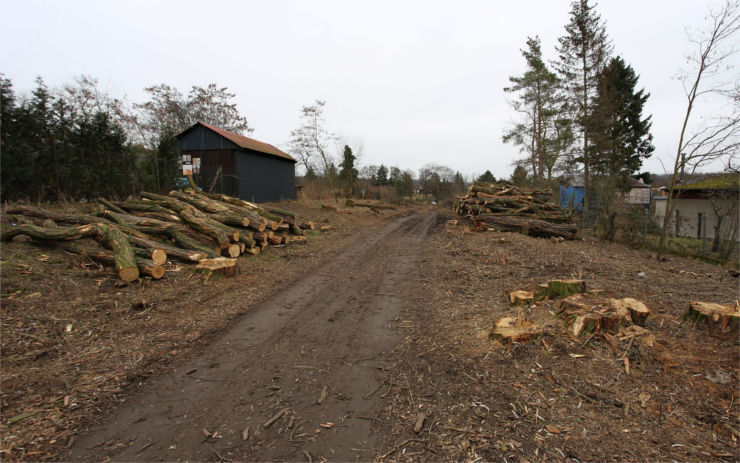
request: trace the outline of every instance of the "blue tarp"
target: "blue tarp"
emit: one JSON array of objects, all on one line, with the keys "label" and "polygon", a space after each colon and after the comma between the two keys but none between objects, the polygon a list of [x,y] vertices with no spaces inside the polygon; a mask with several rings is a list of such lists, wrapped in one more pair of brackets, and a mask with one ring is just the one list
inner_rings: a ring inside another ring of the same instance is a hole
[{"label": "blue tarp", "polygon": [[583,187],[565,187],[561,185],[559,191],[559,204],[561,208],[572,208],[578,210],[582,210],[583,207],[584,191]]}]

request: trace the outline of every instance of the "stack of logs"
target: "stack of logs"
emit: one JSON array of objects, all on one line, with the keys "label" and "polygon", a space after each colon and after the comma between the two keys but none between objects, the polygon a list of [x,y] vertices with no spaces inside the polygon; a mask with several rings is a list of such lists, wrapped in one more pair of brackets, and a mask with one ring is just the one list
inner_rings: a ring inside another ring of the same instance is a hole
[{"label": "stack of logs", "polygon": [[519,232],[538,237],[557,237],[567,239],[574,239],[578,227],[571,221],[570,215],[556,205],[548,202],[552,196],[552,191],[517,187],[505,182],[496,183],[474,183],[466,196],[458,198],[459,202],[456,208],[457,214],[471,217],[474,221],[477,229],[490,229]]},{"label": "stack of logs", "polygon": [[230,275],[236,272],[236,258],[241,255],[255,255],[268,245],[276,246],[305,240],[305,229],[314,229],[314,222],[299,222],[295,214],[289,211],[261,206],[226,195],[198,192],[191,194],[173,191],[166,196],[143,192],[140,199],[114,203],[101,198],[97,202],[94,212],[86,214],[61,213],[28,206],[17,206],[6,209],[0,240],[7,241],[18,235],[27,235],[37,243],[56,246],[68,252],[84,255],[97,262],[115,265],[119,277],[126,282],[136,280],[142,274],[157,279],[165,274],[163,265],[169,259],[196,264],[198,268]]}]

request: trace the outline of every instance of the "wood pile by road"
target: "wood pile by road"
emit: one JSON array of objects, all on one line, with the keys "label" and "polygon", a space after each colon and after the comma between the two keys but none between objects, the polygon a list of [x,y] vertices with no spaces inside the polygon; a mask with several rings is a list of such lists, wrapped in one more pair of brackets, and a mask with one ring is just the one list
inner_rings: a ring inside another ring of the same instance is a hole
[{"label": "wood pile by road", "polygon": [[552,196],[552,191],[548,189],[544,190],[529,188],[520,188],[506,182],[495,183],[474,183],[466,196],[460,197],[456,209],[457,214],[470,217],[479,230],[492,229],[525,233],[531,236],[542,237],[555,237],[574,240],[578,227],[573,223],[569,214],[558,206],[549,202]]},{"label": "wood pile by road", "polygon": [[165,273],[164,265],[169,259],[192,264],[206,272],[217,272],[228,276],[236,273],[237,267],[236,257],[247,255],[256,255],[269,245],[276,246],[305,241],[305,230],[316,228],[313,222],[299,220],[293,212],[275,208],[265,207],[227,195],[205,193],[198,191],[190,194],[172,190],[167,196],[143,192],[140,198],[115,203],[99,198],[92,213],[62,213],[30,206],[12,206],[4,211],[0,241],[7,241],[18,235],[26,235],[39,245],[54,246],[71,253],[86,256],[94,261],[115,266],[119,277],[125,281],[134,281],[143,274],[159,280]]}]

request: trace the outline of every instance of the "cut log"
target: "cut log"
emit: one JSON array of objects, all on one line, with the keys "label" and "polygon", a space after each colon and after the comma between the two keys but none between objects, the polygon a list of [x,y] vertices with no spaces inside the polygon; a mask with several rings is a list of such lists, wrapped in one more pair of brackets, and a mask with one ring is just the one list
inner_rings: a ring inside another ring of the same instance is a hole
[{"label": "cut log", "polygon": [[136,247],[133,247],[134,252],[137,256],[149,259],[158,265],[162,265],[166,263],[167,257],[166,251],[160,248],[153,249],[153,250]]},{"label": "cut log", "polygon": [[482,214],[475,218],[476,228],[483,228],[484,226],[493,227],[501,231],[513,231],[520,232],[529,236],[548,238],[554,236],[558,236],[567,239],[574,239],[577,231],[577,225],[568,223],[558,224],[534,218],[505,215],[494,215]]},{"label": "cut log", "polygon": [[167,256],[187,262],[197,262],[205,258],[208,258],[209,253],[178,248],[150,239],[137,236],[133,236],[129,235],[130,242],[135,245],[153,251],[157,249],[160,249],[166,252]]},{"label": "cut log", "polygon": [[[64,250],[71,253],[85,256],[94,261],[107,264],[115,264],[116,260],[115,255],[109,251],[99,248],[94,248],[82,245],[72,242],[63,242],[58,245]],[[136,263],[141,273],[149,276],[155,279],[161,279],[165,274],[165,270],[162,265],[145,258],[136,257]]]},{"label": "cut log", "polygon": [[295,219],[297,215],[293,212],[286,210],[274,207],[264,207],[265,210],[273,214],[290,218]]},{"label": "cut log", "polygon": [[139,273],[134,252],[126,237],[117,226],[100,222],[86,225],[77,226],[48,228],[31,225],[20,225],[3,232],[0,236],[0,241],[6,241],[19,234],[24,234],[38,240],[45,241],[73,240],[87,237],[91,237],[102,242],[113,251],[115,258],[115,264],[119,277],[126,282],[135,280],[139,277]]},{"label": "cut log", "polygon": [[205,259],[199,262],[195,269],[201,270],[209,274],[218,274],[227,277],[233,277],[237,275],[238,271],[237,260],[229,258],[215,258],[213,259]]},{"label": "cut log", "polygon": [[640,301],[632,298],[625,298],[621,299],[610,299],[611,304],[616,310],[618,314],[624,318],[629,320],[636,325],[643,327],[645,326],[646,320],[650,313],[650,311],[646,305]]},{"label": "cut log", "polygon": [[125,214],[125,211],[104,198],[98,198],[97,201],[107,209],[112,211],[115,212]]},{"label": "cut log", "polygon": [[257,246],[254,247],[245,249],[245,254],[258,255],[261,251],[261,247]]},{"label": "cut log", "polygon": [[150,200],[163,208],[169,209],[175,212],[190,226],[194,229],[214,239],[221,250],[230,246],[231,240],[227,232],[223,230],[223,225],[209,218],[203,217],[196,217],[196,211],[188,204],[171,197],[167,197],[146,192],[142,192],[141,196]]},{"label": "cut log", "polygon": [[300,228],[303,229],[314,230],[316,227],[315,223],[311,221],[307,221],[300,223]]},{"label": "cut log", "polygon": [[242,254],[242,249],[240,245],[238,244],[231,244],[226,248],[222,250],[222,255],[226,257],[235,258]]},{"label": "cut log", "polygon": [[727,337],[737,332],[740,319],[740,309],[737,302],[733,305],[725,305],[705,302],[693,301],[684,316],[684,320],[690,320],[698,324],[702,322],[706,323],[709,329],[710,335],[717,337]]},{"label": "cut log", "polygon": [[504,317],[497,320],[491,334],[491,338],[506,342],[512,343],[517,342],[521,343],[526,342],[532,338],[543,333],[543,328],[530,320],[520,320],[516,317]]},{"label": "cut log", "polygon": [[534,303],[534,294],[529,291],[517,290],[509,293],[509,298],[510,304],[515,306],[522,305],[530,305]]},{"label": "cut log", "polygon": [[283,236],[279,235],[275,235],[271,236],[268,236],[267,241],[272,245],[279,245],[283,244],[284,238],[283,240]]},{"label": "cut log", "polygon": [[355,201],[348,198],[345,202],[345,206],[352,207],[364,207],[374,209],[379,209],[377,210],[383,209],[396,210],[395,206],[388,205],[377,203],[366,203]]},{"label": "cut log", "polygon": [[300,236],[305,235],[306,232],[298,225],[294,223],[290,223],[290,233],[296,236]]}]

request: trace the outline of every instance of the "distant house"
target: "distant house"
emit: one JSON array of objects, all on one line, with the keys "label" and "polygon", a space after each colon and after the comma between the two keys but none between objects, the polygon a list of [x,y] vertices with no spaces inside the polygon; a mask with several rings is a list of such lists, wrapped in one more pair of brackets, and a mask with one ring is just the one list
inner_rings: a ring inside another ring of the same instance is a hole
[{"label": "distant house", "polygon": [[251,201],[262,202],[296,198],[295,171],[296,160],[272,145],[262,142],[207,124],[199,122],[176,136],[180,153],[195,166],[200,166],[194,172],[200,187],[208,190],[212,186],[214,192],[219,192]]},{"label": "distant house", "polygon": [[[561,208],[569,208],[579,210],[583,210],[584,190],[583,181],[575,181],[567,185],[561,185],[559,191],[559,204]],[[636,180],[632,178],[627,179],[630,188],[623,196],[624,201],[628,204],[638,206],[649,207],[651,200],[651,186],[643,183],[642,179]]]},{"label": "distant house", "polygon": [[[708,239],[713,239],[718,232],[721,239],[738,241],[740,237],[738,226],[738,206],[740,199],[740,177],[736,174],[710,176],[698,181],[676,186],[673,193],[672,199],[675,203],[675,209],[669,222],[669,233],[674,236],[702,238],[705,231]],[[667,197],[654,197],[655,211],[654,218],[657,224],[662,226],[666,212]]]}]

